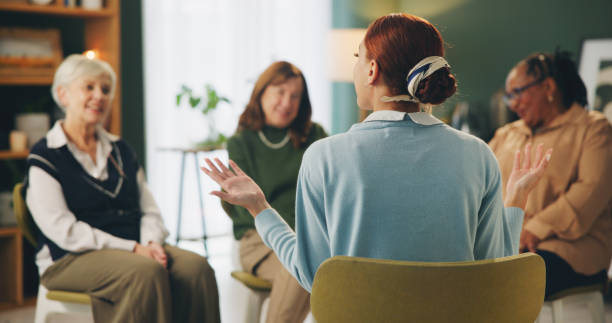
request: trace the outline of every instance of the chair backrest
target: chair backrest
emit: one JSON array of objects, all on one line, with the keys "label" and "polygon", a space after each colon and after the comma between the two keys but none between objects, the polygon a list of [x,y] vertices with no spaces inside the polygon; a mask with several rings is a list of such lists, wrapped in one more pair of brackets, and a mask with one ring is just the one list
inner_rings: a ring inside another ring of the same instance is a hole
[{"label": "chair backrest", "polygon": [[536,254],[527,253],[514,256],[480,261],[436,263],[386,260],[340,256],[336,256],[323,262],[316,273],[311,294],[311,309],[314,317],[318,323],[337,322],[450,322],[457,323],[466,322],[475,323],[484,322],[509,323],[534,322],[538,316],[544,300],[545,281],[545,266],[543,260]]},{"label": "chair backrest", "polygon": [[19,229],[21,230],[24,237],[36,248],[38,243],[37,244],[38,229],[31,216],[28,210],[22,193],[23,185],[22,183],[17,183],[13,190],[13,205],[14,211]]}]

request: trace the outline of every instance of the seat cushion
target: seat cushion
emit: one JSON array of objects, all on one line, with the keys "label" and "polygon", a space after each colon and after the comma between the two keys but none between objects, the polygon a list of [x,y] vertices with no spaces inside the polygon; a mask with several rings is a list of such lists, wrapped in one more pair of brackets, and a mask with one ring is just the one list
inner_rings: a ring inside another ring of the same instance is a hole
[{"label": "seat cushion", "polygon": [[71,292],[67,291],[51,290],[47,292],[46,297],[51,300],[73,303],[86,304],[91,305],[91,299],[89,295],[84,293]]},{"label": "seat cushion", "polygon": [[272,283],[266,280],[259,278],[254,275],[247,272],[241,271],[232,271],[231,276],[242,283],[247,287],[251,289],[256,291],[269,292],[272,286]]},{"label": "seat cushion", "polygon": [[589,285],[576,287],[563,290],[551,295],[547,298],[546,297],[546,301],[553,301],[567,296],[585,293],[595,291],[604,291],[604,287],[603,284],[592,284],[594,285]]}]

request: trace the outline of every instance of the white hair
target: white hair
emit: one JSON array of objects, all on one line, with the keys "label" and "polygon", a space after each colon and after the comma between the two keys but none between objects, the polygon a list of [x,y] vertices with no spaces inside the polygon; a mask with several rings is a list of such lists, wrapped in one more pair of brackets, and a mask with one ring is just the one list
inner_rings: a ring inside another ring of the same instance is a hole
[{"label": "white hair", "polygon": [[65,58],[56,71],[51,89],[51,93],[56,103],[60,108],[65,109],[59,100],[57,92],[59,86],[66,87],[79,78],[87,76],[93,77],[108,76],[111,81],[110,99],[112,100],[114,96],[116,81],[116,75],[109,63],[98,59],[92,59],[80,54],[72,54]]}]

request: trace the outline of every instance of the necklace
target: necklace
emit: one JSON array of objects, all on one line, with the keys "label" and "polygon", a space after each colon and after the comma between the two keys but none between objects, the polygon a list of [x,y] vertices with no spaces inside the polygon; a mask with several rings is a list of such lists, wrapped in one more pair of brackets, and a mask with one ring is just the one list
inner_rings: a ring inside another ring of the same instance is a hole
[{"label": "necklace", "polygon": [[269,141],[261,130],[258,130],[258,135],[261,141],[268,147],[272,149],[277,149],[281,148],[287,144],[287,143],[290,139],[290,137],[288,131],[286,135],[280,142],[276,143],[273,143]]}]

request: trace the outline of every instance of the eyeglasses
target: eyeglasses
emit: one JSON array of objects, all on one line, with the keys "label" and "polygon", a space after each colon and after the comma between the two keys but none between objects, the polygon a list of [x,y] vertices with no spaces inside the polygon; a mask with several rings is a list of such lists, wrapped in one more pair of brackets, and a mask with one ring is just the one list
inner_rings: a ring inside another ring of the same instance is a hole
[{"label": "eyeglasses", "polygon": [[510,93],[505,93],[503,97],[504,104],[508,106],[510,106],[513,101],[519,98],[522,93],[528,89],[543,82],[546,78],[541,78],[537,80],[536,80],[525,85],[524,86],[512,89]]}]

